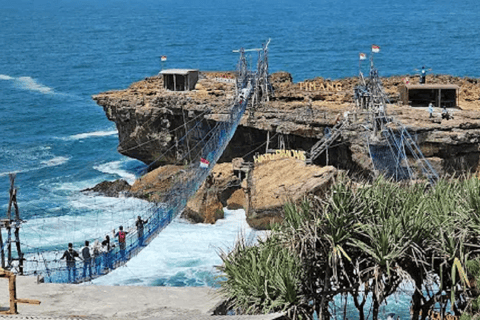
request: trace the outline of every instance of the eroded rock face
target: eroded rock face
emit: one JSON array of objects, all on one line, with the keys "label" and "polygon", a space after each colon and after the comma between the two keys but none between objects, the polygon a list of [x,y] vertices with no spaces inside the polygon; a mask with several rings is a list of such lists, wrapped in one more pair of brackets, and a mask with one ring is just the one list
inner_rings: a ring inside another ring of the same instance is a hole
[{"label": "eroded rock face", "polygon": [[[127,90],[106,92],[93,97],[96,102],[103,107],[108,118],[116,123],[119,134],[118,152],[156,167],[160,165],[177,163],[178,159],[195,160],[185,156],[188,152],[186,144],[178,141],[189,130],[189,147],[194,146],[216,122],[225,119],[234,97],[234,86],[230,83],[217,82],[215,78],[223,77],[225,73],[204,73],[197,85],[198,90],[187,92],[172,92],[164,90],[161,77],[152,77],[133,84]],[[229,161],[235,157],[244,157],[247,161],[252,160],[253,150],[266,141],[268,130],[271,137],[277,134],[270,143],[270,148],[277,148],[282,141],[288,149],[309,150],[314,143],[323,137],[325,128],[333,126],[337,118],[341,118],[344,111],[353,109],[353,89],[357,82],[356,78],[333,80],[318,78],[294,84],[290,75],[284,71],[270,76],[276,94],[270,101],[248,109],[243,118],[240,125],[220,161]],[[388,105],[386,111],[408,127],[426,157],[434,160],[440,174],[477,169],[480,157],[478,145],[480,138],[480,82],[476,79],[437,75],[427,75],[427,83],[445,83],[460,85],[459,109],[453,110],[454,120],[440,120],[439,110],[435,110],[435,120],[430,120],[426,109]],[[322,165],[331,164],[339,168],[358,172],[371,171],[372,167],[365,144],[364,129],[353,126],[343,133],[341,139],[329,149],[329,157],[322,156],[315,162]],[[392,103],[398,101],[398,87],[406,76],[396,76],[381,79]],[[203,119],[198,126],[194,125],[198,119]],[[410,77],[410,82],[416,82],[415,77]],[[255,152],[264,153],[264,148]],[[195,154],[195,150],[190,150],[190,154]]]},{"label": "eroded rock face", "polygon": [[247,207],[246,211],[248,224],[255,229],[269,229],[272,224],[283,221],[283,209],[286,202],[290,202],[294,203],[300,200],[307,194],[314,194],[320,196],[331,186],[337,174],[337,169],[331,166],[321,167],[314,165],[306,165],[304,161],[288,158],[256,164],[249,177],[244,181],[242,185],[247,196]]},{"label": "eroded rock face", "polygon": [[196,193],[188,202],[186,207],[182,215],[182,217],[193,222],[210,223],[215,223],[217,219],[222,219],[224,216],[223,208],[228,206],[228,202],[233,193],[240,188],[240,179],[234,173],[233,168],[231,163],[222,163],[214,166],[210,175]]}]

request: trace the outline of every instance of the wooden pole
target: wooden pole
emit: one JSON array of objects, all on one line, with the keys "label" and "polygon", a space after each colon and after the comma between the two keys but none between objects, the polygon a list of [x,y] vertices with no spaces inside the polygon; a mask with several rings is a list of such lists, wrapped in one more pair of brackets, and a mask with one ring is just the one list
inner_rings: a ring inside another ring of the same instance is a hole
[{"label": "wooden pole", "polygon": [[20,227],[21,222],[19,209],[16,197],[17,193],[17,189],[15,187],[14,192],[14,196],[13,203],[15,210],[15,231],[14,231],[16,246],[19,262],[19,274],[23,275],[23,255],[21,249],[20,239],[19,235]]},{"label": "wooden pole", "polygon": [[266,152],[264,153],[268,153],[269,151],[269,145],[270,135],[269,131],[267,131],[267,135],[266,148]]},{"label": "wooden pole", "polygon": [[1,225],[0,227],[0,248],[1,264],[1,268],[5,268],[5,257],[3,245],[3,239],[1,229]]},{"label": "wooden pole", "polygon": [[441,89],[439,89],[438,94],[438,103],[439,105],[437,106],[441,108],[442,107],[441,104]]},{"label": "wooden pole", "polygon": [[9,276],[9,284],[10,304],[10,308],[9,313],[12,314],[17,314],[17,308],[16,299],[17,301],[16,292],[16,275],[13,274]]},{"label": "wooden pole", "polygon": [[16,248],[17,250],[19,262],[19,274],[22,275],[23,275],[23,255],[21,249],[20,239],[19,234],[20,227],[19,226],[19,221],[16,225],[14,233],[15,235]]},{"label": "wooden pole", "polygon": [[8,258],[8,262],[7,267],[11,267],[12,263],[11,242],[11,221],[12,223],[11,215],[11,211],[12,205],[14,201],[15,195],[15,190],[14,186],[15,174],[10,174],[10,180],[11,184],[9,193],[10,195],[8,208],[7,213],[7,220],[8,218],[7,227],[7,234],[8,240],[7,238],[8,247],[7,245]]},{"label": "wooden pole", "polygon": [[190,150],[189,143],[188,132],[188,128],[186,122],[185,114],[183,106],[182,107],[182,113],[184,128],[185,132],[185,136],[187,148],[188,156],[190,163],[192,162]]}]

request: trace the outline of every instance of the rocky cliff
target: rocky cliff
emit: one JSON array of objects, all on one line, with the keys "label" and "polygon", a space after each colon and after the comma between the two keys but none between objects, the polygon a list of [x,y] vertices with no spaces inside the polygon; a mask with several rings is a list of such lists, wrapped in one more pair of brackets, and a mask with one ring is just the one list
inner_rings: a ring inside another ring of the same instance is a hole
[{"label": "rocky cliff", "polygon": [[[153,168],[166,164],[176,163],[188,153],[185,143],[179,140],[188,132],[191,140],[189,147],[194,149],[195,143],[217,122],[226,117],[234,96],[234,85],[222,80],[232,78],[234,74],[205,72],[197,84],[196,90],[184,92],[173,92],[163,89],[163,80],[156,76],[133,84],[127,89],[97,94],[92,98],[104,109],[108,119],[115,122],[119,133],[118,151],[127,156],[141,160]],[[333,125],[343,112],[354,108],[353,89],[357,82],[356,78],[333,80],[317,78],[299,83],[293,83],[290,74],[283,72],[273,74],[271,79],[276,95],[269,101],[247,110],[235,135],[220,161],[229,161],[235,157],[242,157],[246,160],[251,160],[255,152],[264,153],[267,131],[272,138],[269,148],[277,148],[281,143],[288,149],[307,150],[324,135],[324,129]],[[408,127],[409,131],[414,134],[423,152],[434,164],[440,174],[478,169],[480,152],[478,146],[480,135],[480,85],[477,79],[427,75],[427,83],[456,84],[460,86],[459,109],[453,110],[454,120],[440,120],[439,110],[435,110],[436,118],[431,121],[425,108],[415,108],[393,104],[388,106],[386,111]],[[372,169],[362,137],[362,126],[351,126],[342,136],[338,143],[329,150],[328,163],[340,168],[359,172]],[[381,79],[392,103],[399,101],[398,87],[402,84],[403,75]],[[318,164],[327,164],[326,156],[317,159]]]},{"label": "rocky cliff", "polygon": [[[353,90],[357,83],[357,78],[334,80],[317,78],[294,84],[289,73],[281,72],[272,75],[271,79],[275,94],[270,100],[248,108],[235,134],[211,176],[189,202],[183,216],[195,222],[213,223],[222,216],[222,207],[246,208],[247,220],[253,227],[262,228],[281,220],[283,203],[287,200],[297,201],[305,193],[319,193],[331,183],[339,169],[347,169],[351,174],[372,175],[372,166],[365,137],[366,127],[359,123],[350,125],[328,151],[308,166],[298,160],[286,159],[257,164],[247,175],[234,169],[228,162],[237,157],[251,162],[255,154],[264,154],[266,149],[280,149],[309,150],[313,144],[323,137],[326,127],[332,127],[346,112],[354,109]],[[212,127],[227,116],[235,94],[232,73],[204,72],[193,91],[173,92],[163,89],[163,79],[155,76],[133,84],[128,89],[103,93],[92,97],[104,109],[108,119],[115,122],[119,133],[119,152],[148,164],[152,172],[138,180],[128,192],[132,195],[154,201],[169,187],[170,182],[180,178],[184,162],[199,160],[189,158],[198,144]],[[459,86],[459,107],[450,111],[455,119],[441,120],[439,109],[434,111],[434,118],[430,119],[426,107],[415,108],[399,104],[398,88],[402,85],[405,77],[399,76],[381,79],[392,103],[386,107],[387,114],[404,124],[415,138],[423,153],[441,175],[478,170],[480,154],[480,87],[478,79],[428,75],[426,83],[455,84]],[[112,189],[124,188],[122,184]],[[183,138],[188,131],[188,140]]]}]

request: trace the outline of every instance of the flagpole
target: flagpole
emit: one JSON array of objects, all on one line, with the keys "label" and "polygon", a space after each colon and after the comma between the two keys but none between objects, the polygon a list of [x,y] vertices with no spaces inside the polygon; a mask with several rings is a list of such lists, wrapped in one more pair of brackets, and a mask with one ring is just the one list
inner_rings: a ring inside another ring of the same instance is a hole
[{"label": "flagpole", "polygon": [[361,59],[359,56],[359,75],[361,72]]}]

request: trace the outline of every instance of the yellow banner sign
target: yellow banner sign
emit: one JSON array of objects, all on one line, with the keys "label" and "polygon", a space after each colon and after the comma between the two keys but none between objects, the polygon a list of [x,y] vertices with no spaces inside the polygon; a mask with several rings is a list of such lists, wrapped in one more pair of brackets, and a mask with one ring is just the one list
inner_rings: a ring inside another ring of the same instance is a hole
[{"label": "yellow banner sign", "polygon": [[275,153],[271,153],[267,154],[259,155],[254,156],[254,163],[259,163],[272,160],[277,160],[285,158],[291,158],[300,160],[305,161],[305,151],[289,150],[275,150]]}]

